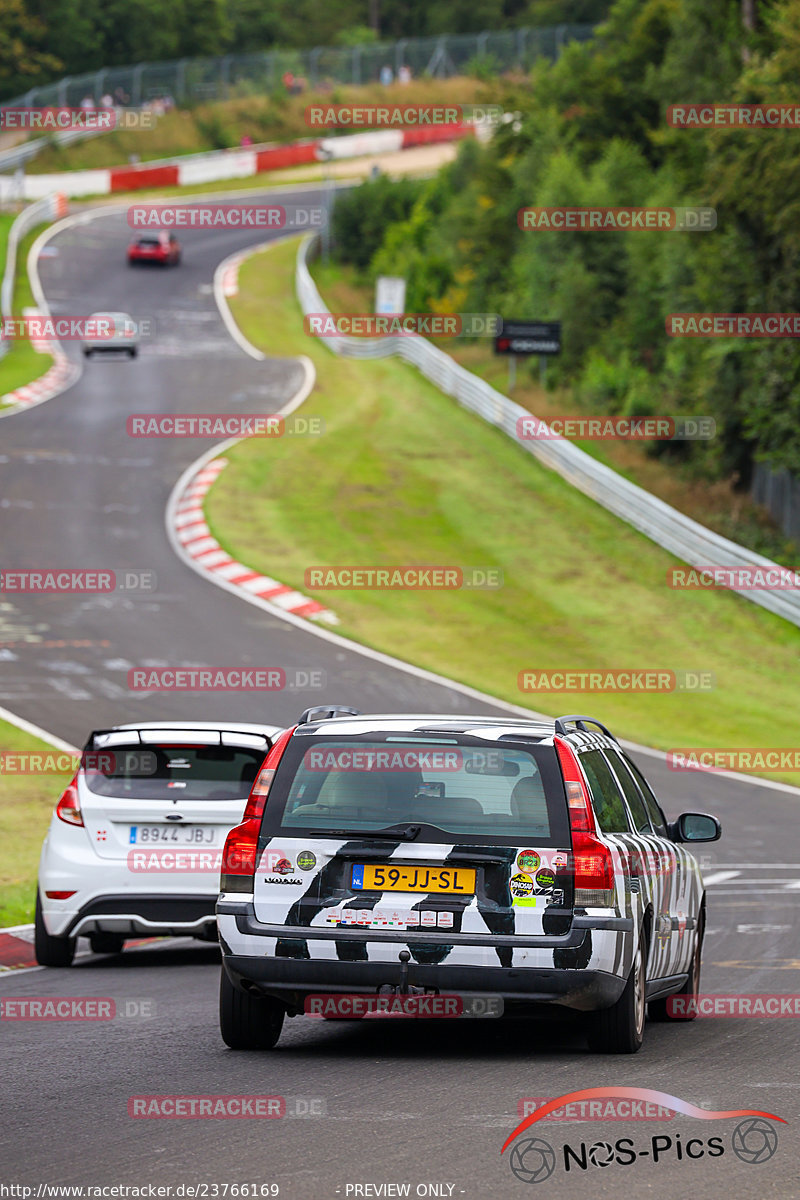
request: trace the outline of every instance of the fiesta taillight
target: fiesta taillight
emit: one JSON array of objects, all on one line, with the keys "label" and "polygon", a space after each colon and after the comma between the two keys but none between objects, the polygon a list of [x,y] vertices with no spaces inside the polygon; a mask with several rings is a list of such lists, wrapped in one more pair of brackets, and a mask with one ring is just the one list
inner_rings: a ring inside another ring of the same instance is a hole
[{"label": "fiesta taillight", "polygon": [[242,822],[231,830],[227,836],[222,856],[220,886],[222,892],[251,892],[257,863],[258,843],[262,817],[271,785],[280,759],[296,727],[292,727],[280,735],[272,745],[252,787],[243,816]]},{"label": "fiesta taillight", "polygon": [[614,907],[615,881],[612,852],[597,836],[597,829],[587,785],[577,757],[571,747],[559,738],[554,738],[567,797],[573,850],[572,854],[574,901],[575,907]]},{"label": "fiesta taillight", "polygon": [[68,824],[79,826],[84,826],[80,805],[77,784],[77,773],[63,793],[56,807],[55,813],[58,818]]}]

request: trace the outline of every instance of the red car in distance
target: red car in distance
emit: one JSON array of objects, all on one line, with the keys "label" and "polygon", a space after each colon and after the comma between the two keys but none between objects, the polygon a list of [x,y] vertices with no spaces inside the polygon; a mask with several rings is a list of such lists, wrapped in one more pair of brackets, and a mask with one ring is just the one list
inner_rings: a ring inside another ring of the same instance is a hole
[{"label": "red car in distance", "polygon": [[140,234],[129,245],[127,253],[128,265],[135,265],[141,263],[154,263],[164,266],[173,265],[177,266],[181,260],[181,247],[174,233],[163,232]]}]

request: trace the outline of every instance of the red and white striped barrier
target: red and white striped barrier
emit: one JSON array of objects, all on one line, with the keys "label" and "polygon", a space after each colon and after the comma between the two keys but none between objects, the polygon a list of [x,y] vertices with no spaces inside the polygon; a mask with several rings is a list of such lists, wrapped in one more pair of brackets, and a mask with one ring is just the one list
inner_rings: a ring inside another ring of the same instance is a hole
[{"label": "red and white striped barrier", "polygon": [[263,575],[231,558],[211,534],[205,518],[203,502],[207,492],[227,463],[226,458],[217,458],[210,461],[188,480],[171,514],[171,523],[175,537],[185,551],[204,572],[224,580],[251,595],[267,600],[279,609],[297,616],[336,624],[338,620],[333,613],[322,605],[279,581]]},{"label": "red and white striped barrier", "polygon": [[164,187],[178,187],[253,176],[262,173],[333,159],[337,160],[398,151],[422,145],[456,140],[474,134],[474,126],[463,124],[364,132],[338,137],[305,140],[285,145],[264,145],[185,156],[140,165],[25,176],[20,182],[9,176],[0,176],[0,200],[13,199],[37,200],[57,191],[69,197],[100,195]]}]

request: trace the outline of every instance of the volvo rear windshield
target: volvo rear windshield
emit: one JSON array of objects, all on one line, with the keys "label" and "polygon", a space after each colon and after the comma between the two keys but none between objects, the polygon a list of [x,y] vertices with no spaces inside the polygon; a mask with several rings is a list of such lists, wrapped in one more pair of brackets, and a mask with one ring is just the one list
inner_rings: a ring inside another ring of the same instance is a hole
[{"label": "volvo rear windshield", "polygon": [[187,744],[151,745],[131,744],[87,752],[83,759],[85,783],[95,794],[113,798],[188,800],[246,800],[267,750],[232,746]]},{"label": "volvo rear windshield", "polygon": [[459,736],[371,735],[360,738],[293,738],[286,750],[267,803],[262,834],[270,835],[303,831],[347,835],[420,825],[420,840],[495,842],[518,845],[528,841],[569,845],[566,803],[561,776],[553,746],[493,744]]}]

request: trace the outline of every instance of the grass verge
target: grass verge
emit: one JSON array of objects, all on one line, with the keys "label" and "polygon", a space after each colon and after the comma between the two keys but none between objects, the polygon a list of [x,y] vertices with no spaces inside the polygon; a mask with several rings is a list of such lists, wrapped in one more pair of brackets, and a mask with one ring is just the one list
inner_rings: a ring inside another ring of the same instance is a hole
[{"label": "grass verge", "polygon": [[[41,847],[55,804],[74,772],[69,771],[59,774],[1,774],[0,779],[0,928],[33,922],[38,863]],[[20,753],[55,753],[52,746],[4,721],[0,721],[0,742],[3,752]]]},{"label": "grass verge", "polygon": [[[245,335],[268,354],[309,354],[319,379],[302,412],[324,418],[324,436],[244,442],[227,453],[231,463],[209,494],[206,511],[213,534],[235,558],[310,594],[338,613],[344,635],[518,704],[551,714],[592,709],[621,735],[663,749],[685,746],[793,746],[796,735],[797,682],[786,667],[800,647],[800,630],[730,593],[670,591],[665,572],[678,561],[535,462],[522,448],[457,405],[402,362],[341,360],[304,334],[293,285],[296,238],[245,262],[232,311]],[[438,564],[500,569],[505,586],[483,591],[316,591],[306,584],[305,571],[314,565]],[[711,672],[714,690],[665,693],[527,693],[518,689],[519,672],[532,669],[654,668]]]},{"label": "grass verge", "polygon": [[[0,409],[14,407],[1,401],[2,396],[37,379],[48,371],[54,361],[51,355],[38,353],[27,339],[12,340],[8,351],[0,360]],[[30,232],[18,245],[15,272],[13,311],[15,315],[20,315],[24,307],[34,305],[34,300],[27,272],[27,257],[30,247],[46,225],[42,224]],[[5,265],[8,234],[16,214],[0,214],[0,261]]]},{"label": "grass verge", "polygon": [[[575,440],[579,448],[690,517],[722,535],[790,567],[797,562],[797,548],[764,510],[735,488],[731,479],[711,483],[683,464],[649,455],[646,443],[627,440],[606,441]],[[512,399],[544,421],[567,416],[604,416],[576,403],[570,388],[550,391],[540,384],[538,358],[520,361]],[[314,277],[332,312],[371,312],[375,288],[365,283],[351,266],[334,262],[324,265],[318,259],[313,268]],[[437,344],[462,365],[508,396],[508,360],[494,354],[491,338],[466,343],[452,338],[438,340]]]}]

